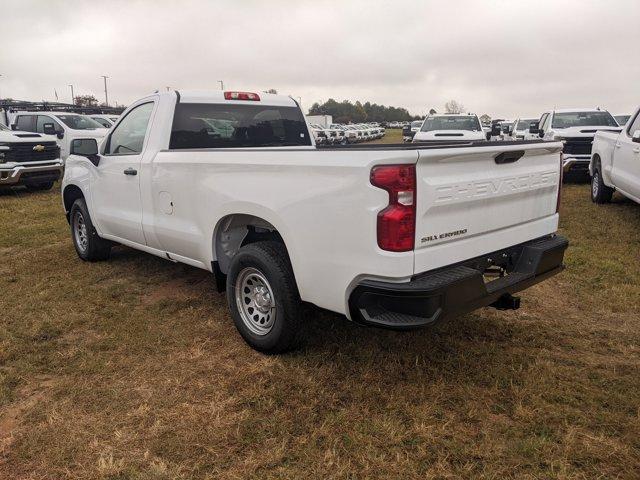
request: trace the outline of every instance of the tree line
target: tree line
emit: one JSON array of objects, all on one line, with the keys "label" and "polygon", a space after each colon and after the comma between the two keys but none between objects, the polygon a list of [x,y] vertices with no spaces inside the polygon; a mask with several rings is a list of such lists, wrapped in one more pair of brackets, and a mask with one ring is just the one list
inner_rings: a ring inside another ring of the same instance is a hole
[{"label": "tree line", "polygon": [[379,105],[375,103],[365,102],[364,104],[359,101],[353,103],[347,99],[340,102],[330,99],[322,104],[314,103],[309,110],[309,115],[331,115],[335,123],[354,123],[371,122],[394,121],[409,121],[422,118],[419,116],[414,116],[409,113],[407,109],[398,107]]}]

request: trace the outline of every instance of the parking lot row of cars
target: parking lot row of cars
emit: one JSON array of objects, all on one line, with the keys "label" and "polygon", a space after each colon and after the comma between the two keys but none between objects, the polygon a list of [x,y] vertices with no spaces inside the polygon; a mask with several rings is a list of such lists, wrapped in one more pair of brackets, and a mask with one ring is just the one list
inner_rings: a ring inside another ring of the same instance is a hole
[{"label": "parking lot row of cars", "polygon": [[386,129],[377,123],[349,124],[344,124],[332,123],[327,128],[319,124],[311,123],[310,127],[316,143],[320,145],[345,144],[352,144],[379,139],[385,135]]}]

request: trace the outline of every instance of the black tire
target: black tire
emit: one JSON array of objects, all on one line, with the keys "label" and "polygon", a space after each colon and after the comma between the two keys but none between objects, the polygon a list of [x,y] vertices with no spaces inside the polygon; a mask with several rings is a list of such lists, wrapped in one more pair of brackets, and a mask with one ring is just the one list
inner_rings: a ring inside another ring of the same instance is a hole
[{"label": "black tire", "polygon": [[600,173],[598,169],[595,169],[593,175],[591,179],[591,198],[594,203],[599,204],[609,203],[611,200],[614,191],[613,188],[606,186],[603,181]]},{"label": "black tire", "polygon": [[[271,241],[262,241],[243,246],[232,259],[227,277],[226,291],[228,304],[236,327],[243,338],[252,348],[268,354],[281,353],[296,348],[300,338],[302,305],[288,255],[283,244]],[[262,289],[263,295],[255,289]]]},{"label": "black tire", "polygon": [[[99,237],[94,227],[84,199],[80,198],[75,201],[70,210],[69,217],[69,221],[71,229],[71,234],[75,249],[78,255],[82,260],[93,262],[109,259],[112,243]],[[82,225],[84,225],[84,237],[80,232],[83,230]]]},{"label": "black tire", "polygon": [[53,186],[55,182],[43,182],[45,183],[40,183],[26,184],[26,186],[27,190],[32,191],[46,191],[50,190]]}]

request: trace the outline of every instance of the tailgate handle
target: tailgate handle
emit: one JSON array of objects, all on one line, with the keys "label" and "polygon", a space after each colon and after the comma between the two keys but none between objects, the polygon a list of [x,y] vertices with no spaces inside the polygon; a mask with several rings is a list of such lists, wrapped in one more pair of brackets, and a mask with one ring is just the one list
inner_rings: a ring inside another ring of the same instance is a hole
[{"label": "tailgate handle", "polygon": [[518,161],[525,153],[524,149],[523,150],[515,151],[503,152],[498,155],[494,158],[496,164],[501,164],[512,163]]}]

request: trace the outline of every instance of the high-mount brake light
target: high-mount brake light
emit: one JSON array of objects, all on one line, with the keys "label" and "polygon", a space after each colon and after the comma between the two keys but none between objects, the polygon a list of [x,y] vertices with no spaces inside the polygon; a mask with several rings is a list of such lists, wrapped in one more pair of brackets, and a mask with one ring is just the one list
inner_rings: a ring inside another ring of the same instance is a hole
[{"label": "high-mount brake light", "polygon": [[260,101],[260,98],[258,94],[249,92],[243,92],[227,91],[223,93],[226,100],[237,100],[256,101]]},{"label": "high-mount brake light", "polygon": [[396,252],[410,251],[414,249],[416,210],[416,174],[415,165],[403,165],[389,165],[377,166],[372,169],[370,177],[371,184],[385,190],[389,193],[389,205],[377,214],[377,236],[378,246],[384,250]]}]

